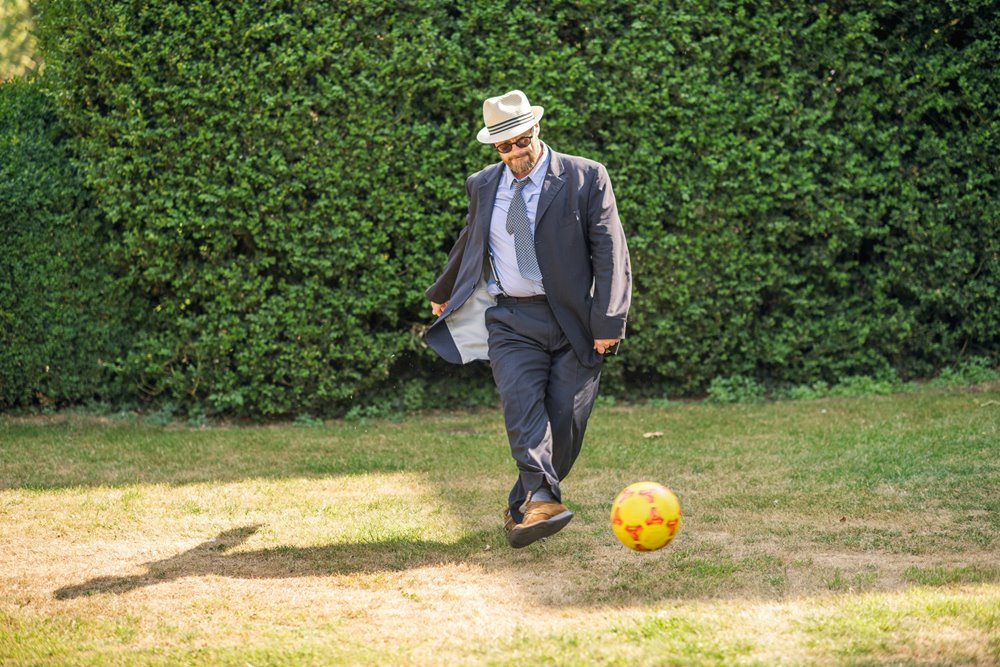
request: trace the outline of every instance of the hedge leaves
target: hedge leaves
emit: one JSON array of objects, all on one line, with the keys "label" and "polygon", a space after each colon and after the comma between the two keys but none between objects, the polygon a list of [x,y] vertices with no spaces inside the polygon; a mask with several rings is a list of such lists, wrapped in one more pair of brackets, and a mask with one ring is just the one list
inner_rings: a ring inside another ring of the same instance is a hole
[{"label": "hedge leaves", "polygon": [[464,372],[435,363],[418,336],[430,313],[421,296],[465,220],[464,177],[497,158],[474,140],[483,98],[517,87],[546,108],[542,136],[554,149],[600,159],[609,167],[634,256],[635,299],[624,356],[608,366],[607,381],[616,391],[702,393],[716,377],[748,377],[757,382],[805,384],[864,374],[926,375],[966,354],[996,357],[1000,348],[1000,222],[997,211],[1000,19],[991,2],[703,3],[696,2],[376,3],[42,0],[37,7],[46,78],[99,218],[114,238],[112,254],[136,309],[117,368],[134,398],[253,416],[345,411],[360,396],[443,375],[460,383]]}]

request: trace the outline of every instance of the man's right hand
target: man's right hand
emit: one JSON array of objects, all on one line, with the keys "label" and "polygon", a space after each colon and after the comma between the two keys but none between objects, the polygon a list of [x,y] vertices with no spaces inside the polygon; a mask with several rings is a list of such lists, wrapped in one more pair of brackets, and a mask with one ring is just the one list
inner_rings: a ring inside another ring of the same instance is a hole
[{"label": "man's right hand", "polygon": [[432,311],[435,316],[440,316],[444,311],[448,304],[447,301],[443,303],[439,304],[432,301],[431,303],[432,307]]}]

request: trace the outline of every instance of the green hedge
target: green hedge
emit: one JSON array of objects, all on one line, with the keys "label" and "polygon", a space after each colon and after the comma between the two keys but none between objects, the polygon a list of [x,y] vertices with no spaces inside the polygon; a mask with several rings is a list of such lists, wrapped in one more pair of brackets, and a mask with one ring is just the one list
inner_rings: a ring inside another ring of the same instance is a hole
[{"label": "green hedge", "polygon": [[483,375],[437,364],[418,338],[430,315],[422,296],[465,219],[464,177],[497,157],[474,140],[483,98],[518,86],[546,110],[542,133],[555,149],[600,159],[611,172],[634,258],[635,296],[625,356],[608,365],[607,384],[617,392],[701,393],[715,377],[746,376],[759,382],[797,384],[893,370],[905,377],[930,373],[966,353],[997,359],[1000,343],[997,191],[1000,19],[989,2],[865,2],[828,4],[607,2],[495,3],[263,2],[40,0],[38,17],[47,73],[102,214],[120,241],[118,256],[139,309],[136,333],[120,365],[135,397],[220,412],[261,415],[342,412],[365,395],[414,394],[421,384]]},{"label": "green hedge", "polygon": [[125,298],[114,277],[107,251],[109,243],[78,173],[70,164],[65,135],[55,117],[50,100],[35,86],[19,80],[0,85],[0,294],[0,409],[40,405],[52,407],[96,401],[121,401],[112,370],[114,360],[121,354],[126,337]]}]

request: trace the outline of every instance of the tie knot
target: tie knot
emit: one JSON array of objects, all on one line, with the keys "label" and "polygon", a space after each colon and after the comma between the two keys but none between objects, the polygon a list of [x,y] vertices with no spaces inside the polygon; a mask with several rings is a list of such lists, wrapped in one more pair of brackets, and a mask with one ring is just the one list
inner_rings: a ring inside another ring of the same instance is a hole
[{"label": "tie knot", "polygon": [[516,192],[520,192],[527,184],[531,183],[531,177],[527,177],[521,180],[514,180],[514,186]]}]

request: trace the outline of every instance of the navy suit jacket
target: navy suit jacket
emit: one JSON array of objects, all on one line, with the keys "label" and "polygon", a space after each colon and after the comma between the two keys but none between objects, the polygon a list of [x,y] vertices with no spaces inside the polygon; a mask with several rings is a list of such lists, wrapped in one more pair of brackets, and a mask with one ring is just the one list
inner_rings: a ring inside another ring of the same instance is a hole
[{"label": "navy suit jacket", "polygon": [[[631,296],[631,274],[629,254],[609,176],[604,166],[594,161],[553,151],[539,199],[535,224],[536,253],[547,298],[555,316],[581,363],[591,367],[601,362],[593,346],[594,339],[624,339]],[[445,269],[425,294],[432,302],[449,304],[426,334],[427,343],[446,360],[457,364],[487,358],[484,311],[495,302],[485,291],[489,269],[488,244],[493,207],[504,164],[500,161],[468,177],[466,184],[469,202],[466,224],[449,255]]]}]

